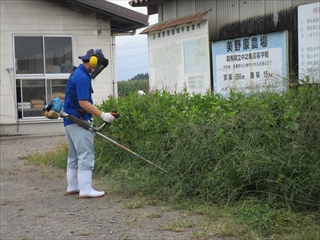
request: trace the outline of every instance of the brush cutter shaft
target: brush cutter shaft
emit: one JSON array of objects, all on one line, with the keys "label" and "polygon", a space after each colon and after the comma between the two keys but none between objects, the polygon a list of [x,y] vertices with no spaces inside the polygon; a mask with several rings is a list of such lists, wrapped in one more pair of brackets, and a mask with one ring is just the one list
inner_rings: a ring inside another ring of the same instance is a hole
[{"label": "brush cutter shaft", "polygon": [[63,118],[67,118],[71,120],[73,122],[77,124],[87,130],[92,130],[90,131],[96,132],[100,131],[105,127],[106,123],[105,121],[99,128],[95,128],[91,126],[88,122],[82,120],[72,115],[68,114],[64,112],[60,115]]},{"label": "brush cutter shaft", "polygon": [[132,151],[124,146],[109,138],[99,132],[94,132],[97,134],[107,140],[111,142],[125,150],[133,154],[143,160],[147,162],[161,170],[167,173],[169,173],[166,170],[157,165],[150,161],[146,159],[140,155]]},{"label": "brush cutter shaft", "polygon": [[69,115],[68,118],[69,119],[73,122],[76,123],[87,130],[88,130],[92,127],[91,126],[89,123],[82,120],[78,118],[71,115]]},{"label": "brush cutter shaft", "polygon": [[90,125],[89,123],[82,120],[78,118],[64,112],[60,115],[63,118],[67,118],[69,119],[80,126],[86,129],[87,130],[93,131],[96,134],[120,147],[125,150],[135,155],[136,156],[152,165],[165,172],[168,173],[166,170],[157,165],[138,154],[134,152],[122,145],[102,134],[99,132],[105,127],[106,123],[105,121],[99,128],[95,128]]}]

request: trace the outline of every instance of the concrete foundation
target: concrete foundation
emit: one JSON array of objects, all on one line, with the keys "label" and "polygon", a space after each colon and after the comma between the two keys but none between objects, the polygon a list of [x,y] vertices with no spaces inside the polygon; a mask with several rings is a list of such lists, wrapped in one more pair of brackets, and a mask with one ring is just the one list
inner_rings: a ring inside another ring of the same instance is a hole
[{"label": "concrete foundation", "polygon": [[0,127],[0,136],[13,136],[24,135],[22,136],[29,135],[60,135],[65,134],[65,132],[62,120],[56,120],[58,121],[26,122],[20,122],[16,124],[1,124]]}]

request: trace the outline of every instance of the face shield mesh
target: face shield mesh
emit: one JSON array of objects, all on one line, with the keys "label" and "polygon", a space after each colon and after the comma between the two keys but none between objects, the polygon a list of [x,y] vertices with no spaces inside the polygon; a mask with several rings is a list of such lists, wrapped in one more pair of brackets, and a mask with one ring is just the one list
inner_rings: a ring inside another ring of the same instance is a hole
[{"label": "face shield mesh", "polygon": [[92,79],[93,79],[97,76],[102,72],[102,70],[108,66],[109,60],[104,57],[101,51],[100,50],[97,54],[98,58],[99,61],[97,66],[93,72],[91,74]]}]

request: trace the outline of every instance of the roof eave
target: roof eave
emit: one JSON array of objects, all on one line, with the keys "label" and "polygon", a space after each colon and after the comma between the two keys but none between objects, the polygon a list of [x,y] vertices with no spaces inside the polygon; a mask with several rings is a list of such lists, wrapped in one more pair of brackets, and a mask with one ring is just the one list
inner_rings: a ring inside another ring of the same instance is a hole
[{"label": "roof eave", "polygon": [[171,1],[173,0],[133,0],[129,1],[129,4],[133,7],[147,7],[156,5],[161,4],[165,2]]},{"label": "roof eave", "polygon": [[149,16],[134,11],[120,6],[106,1],[102,1],[96,0],[95,1],[89,0],[67,0],[67,1],[77,5],[91,10],[101,14],[106,17],[116,26],[122,24],[126,26],[121,27],[110,31],[113,33],[124,32],[130,31],[149,26],[148,20]]},{"label": "roof eave", "polygon": [[207,10],[193,14],[188,15],[183,17],[181,17],[163,22],[158,23],[150,26],[141,32],[140,34],[146,34],[150,32],[157,31],[168,28],[177,26],[181,24],[184,24],[193,22],[199,20],[207,20],[208,18],[208,14],[211,9],[209,9]]}]

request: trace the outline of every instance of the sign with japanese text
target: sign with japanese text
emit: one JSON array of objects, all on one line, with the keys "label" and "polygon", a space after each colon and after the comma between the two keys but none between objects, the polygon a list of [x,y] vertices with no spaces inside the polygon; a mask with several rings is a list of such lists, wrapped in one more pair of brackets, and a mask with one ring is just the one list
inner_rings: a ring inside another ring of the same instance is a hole
[{"label": "sign with japanese text", "polygon": [[273,92],[282,92],[286,90],[286,79],[288,70],[287,63],[287,31],[278,32],[261,35],[257,35],[221,41],[212,43],[214,87],[215,93],[219,93],[227,97],[231,90],[237,92],[252,93],[268,91]]},{"label": "sign with japanese text", "polygon": [[207,20],[200,20],[189,23],[181,24],[177,26],[151,32],[148,34],[149,52],[150,71],[149,78],[149,85],[151,89],[164,89],[170,92],[180,92],[186,90],[192,93],[204,93],[211,89],[210,70],[210,56],[208,30],[208,24]]},{"label": "sign with japanese text", "polygon": [[309,77],[311,81],[315,82],[320,83],[320,2],[318,3],[303,5],[298,7],[298,26],[299,34],[298,32],[299,50],[299,76],[300,80],[304,79],[307,77]]}]

